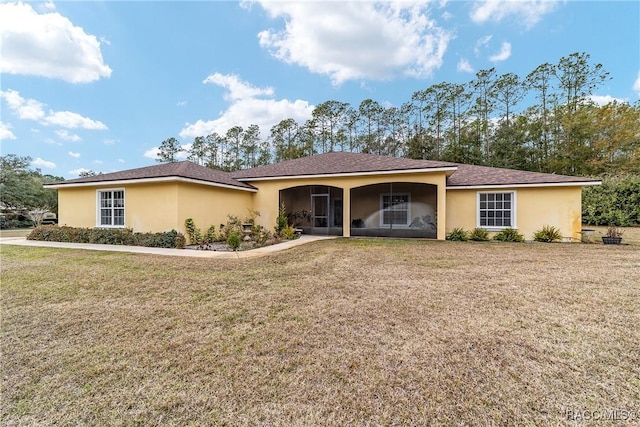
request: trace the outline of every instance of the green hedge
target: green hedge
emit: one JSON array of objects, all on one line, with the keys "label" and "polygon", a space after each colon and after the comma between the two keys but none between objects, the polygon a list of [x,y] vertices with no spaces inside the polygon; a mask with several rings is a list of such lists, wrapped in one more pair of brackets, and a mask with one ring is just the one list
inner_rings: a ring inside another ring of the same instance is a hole
[{"label": "green hedge", "polygon": [[80,228],[52,225],[36,227],[26,238],[30,240],[83,243],[123,245],[168,248],[183,248],[185,244],[185,237],[180,233],[174,230],[166,232],[150,233],[144,233],[134,232],[130,229]]},{"label": "green hedge", "polygon": [[584,188],[582,200],[582,218],[584,223],[592,225],[632,226],[640,224],[640,175],[631,175],[611,176],[602,178],[602,185]]}]

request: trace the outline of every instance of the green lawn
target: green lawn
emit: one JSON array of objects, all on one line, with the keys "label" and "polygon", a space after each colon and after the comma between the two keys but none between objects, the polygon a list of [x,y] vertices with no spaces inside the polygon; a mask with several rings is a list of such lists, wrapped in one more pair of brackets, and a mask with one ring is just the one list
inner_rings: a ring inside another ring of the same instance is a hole
[{"label": "green lawn", "polygon": [[[258,425],[281,426],[372,425],[577,425],[566,416],[573,411],[637,411],[640,400],[640,250],[635,246],[475,243],[372,239],[340,239],[313,243],[257,259],[191,259],[106,252],[1,246],[1,296],[2,404],[0,425]],[[605,420],[601,425],[620,425]]]}]

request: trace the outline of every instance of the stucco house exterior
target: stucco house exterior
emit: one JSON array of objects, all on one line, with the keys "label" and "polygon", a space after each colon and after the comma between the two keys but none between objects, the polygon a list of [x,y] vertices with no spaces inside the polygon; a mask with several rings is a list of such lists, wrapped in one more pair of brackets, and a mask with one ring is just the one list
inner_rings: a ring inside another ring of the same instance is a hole
[{"label": "stucco house exterior", "polygon": [[184,220],[191,217],[201,227],[224,224],[228,214],[244,217],[252,210],[260,212],[258,221],[269,230],[275,225],[279,207],[283,202],[291,218],[304,233],[346,236],[379,236],[445,239],[446,233],[457,226],[467,230],[479,227],[495,232],[508,227],[517,229],[528,239],[545,224],[557,227],[564,237],[579,241],[581,229],[581,190],[583,186],[598,185],[601,181],[585,178],[426,160],[416,160],[359,153],[331,152],[230,173],[211,169],[186,161],[162,164],[64,181],[46,186],[58,190],[59,224],[77,227],[127,227],[139,232],[176,230],[184,232]]}]

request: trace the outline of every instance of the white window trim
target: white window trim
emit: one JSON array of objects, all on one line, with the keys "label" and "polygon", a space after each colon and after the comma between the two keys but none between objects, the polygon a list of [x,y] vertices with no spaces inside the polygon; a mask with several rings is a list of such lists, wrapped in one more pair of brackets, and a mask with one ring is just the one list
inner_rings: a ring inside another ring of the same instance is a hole
[{"label": "white window trim", "polygon": [[[126,192],[124,187],[122,188],[103,188],[96,190],[96,228],[126,228]],[[122,191],[123,193],[125,216],[123,225],[101,225],[101,193],[110,191],[111,192],[118,191]]]},{"label": "white window trim", "polygon": [[[476,223],[478,228],[482,228],[488,231],[499,231],[503,230],[507,228],[517,229],[517,193],[514,189],[510,191],[478,191],[476,198]],[[480,219],[480,194],[511,194],[512,198],[511,217],[511,226],[482,226]]]},{"label": "white window trim", "polygon": [[[379,218],[380,227],[396,227],[400,228],[409,227],[411,222],[411,193],[405,192],[399,193],[393,192],[395,193],[381,193],[380,196],[380,220]],[[384,224],[384,196],[393,196],[407,196],[407,224]]]}]

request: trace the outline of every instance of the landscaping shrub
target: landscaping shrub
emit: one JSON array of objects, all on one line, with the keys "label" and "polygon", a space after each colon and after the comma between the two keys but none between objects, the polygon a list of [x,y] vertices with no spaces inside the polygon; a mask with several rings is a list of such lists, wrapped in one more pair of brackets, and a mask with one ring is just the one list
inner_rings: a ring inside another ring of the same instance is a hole
[{"label": "landscaping shrub", "polygon": [[482,228],[474,228],[471,232],[469,236],[469,239],[473,241],[488,241],[490,240],[488,231],[486,229]]},{"label": "landscaping shrub", "polygon": [[234,251],[239,249],[242,242],[242,240],[241,233],[235,230],[234,230],[229,233],[228,234],[227,241],[227,245],[228,245],[230,249],[235,250]]},{"label": "landscaping shrub", "polygon": [[12,213],[8,213],[0,216],[0,229],[9,229],[26,228],[30,228],[34,226],[34,222],[26,216],[21,214]]},{"label": "landscaping shrub", "polygon": [[277,215],[275,230],[276,234],[282,235],[281,234],[282,230],[289,226],[288,217],[287,213],[286,212],[286,208],[284,202],[282,202],[279,208],[278,213],[278,217]]},{"label": "landscaping shrub", "polygon": [[194,220],[191,218],[187,218],[185,221],[185,228],[187,235],[189,239],[189,243],[193,245],[200,244],[202,239],[202,235],[201,231],[195,224]]},{"label": "landscaping shrub", "polygon": [[493,237],[493,240],[505,242],[524,242],[525,240],[523,235],[518,233],[518,231],[512,228],[505,228]]},{"label": "landscaping shrub", "polygon": [[207,230],[203,238],[205,244],[210,244],[216,241],[217,237],[215,230],[215,225],[211,225]]},{"label": "landscaping shrub", "polygon": [[631,226],[640,224],[640,175],[604,176],[601,186],[591,186],[583,189],[582,204],[582,219],[586,224],[597,225]]},{"label": "landscaping shrub", "polygon": [[79,228],[53,225],[37,226],[27,237],[28,240],[86,243],[125,245],[168,248],[182,248],[185,244],[185,237],[180,233],[174,230],[166,232],[150,233],[135,233],[130,229]]},{"label": "landscaping shrub", "polygon": [[560,230],[553,226],[544,225],[542,229],[539,230],[534,233],[534,240],[540,242],[548,242],[561,241],[562,237]]},{"label": "landscaping shrub", "polygon": [[296,238],[295,229],[295,228],[289,225],[288,225],[283,228],[280,231],[279,235],[282,239],[287,240],[292,240]]},{"label": "landscaping shrub", "polygon": [[464,230],[461,228],[453,228],[446,236],[446,240],[455,241],[467,241],[468,239],[468,233]]}]

